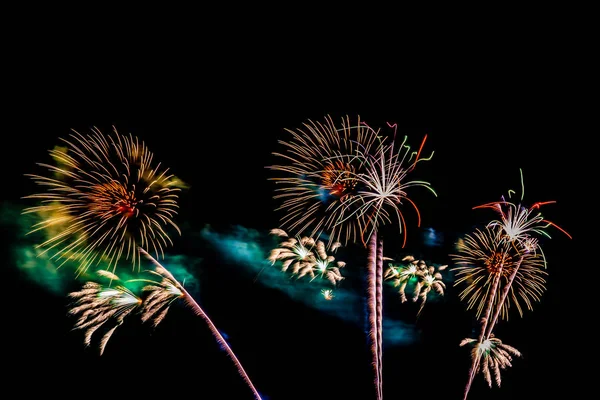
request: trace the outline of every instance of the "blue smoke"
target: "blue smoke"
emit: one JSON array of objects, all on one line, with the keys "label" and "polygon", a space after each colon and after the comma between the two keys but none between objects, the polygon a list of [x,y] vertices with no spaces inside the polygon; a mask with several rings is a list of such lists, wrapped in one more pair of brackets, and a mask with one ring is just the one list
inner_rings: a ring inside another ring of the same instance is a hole
[{"label": "blue smoke", "polygon": [[[342,274],[347,277],[333,290],[334,298],[327,301],[321,293],[321,289],[333,289],[328,281],[316,279],[310,283],[310,278],[297,279],[288,272],[282,272],[277,264],[273,265],[266,259],[272,249],[278,247],[281,238],[273,236],[240,226],[235,226],[231,232],[225,233],[217,232],[207,225],[201,232],[201,237],[217,249],[222,260],[233,263],[248,270],[250,274],[257,277],[257,281],[268,287],[277,289],[285,293],[292,299],[348,322],[363,326],[365,320],[364,309],[366,293],[362,293],[360,288],[352,288],[348,281],[362,273],[358,268],[365,263],[361,261],[356,263],[343,258],[343,249],[338,250],[335,255],[337,260],[346,261],[346,267],[342,269]],[[385,345],[408,345],[414,342],[418,336],[414,326],[399,320],[388,318],[383,319]]]}]

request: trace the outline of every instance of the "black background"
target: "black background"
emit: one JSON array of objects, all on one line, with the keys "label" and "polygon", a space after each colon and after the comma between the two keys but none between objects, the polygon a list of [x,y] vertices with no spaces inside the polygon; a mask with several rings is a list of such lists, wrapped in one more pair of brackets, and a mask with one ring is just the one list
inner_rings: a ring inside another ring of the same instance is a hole
[{"label": "black background", "polygon": [[[118,49],[100,45],[102,38],[74,43],[66,51],[53,46],[57,42],[40,36],[35,43],[14,46],[6,98],[9,102],[3,138],[3,201],[13,204],[33,189],[23,174],[34,171],[36,162],[47,161],[47,152],[73,129],[84,132],[94,125],[106,132],[114,125],[122,133],[131,133],[143,140],[161,161],[191,187],[181,196],[179,222],[194,230],[209,224],[223,230],[239,225],[265,232],[279,224],[268,170],[285,128],[295,129],[309,119],[320,121],[328,114],[336,121],[346,115],[359,115],[373,127],[394,121],[415,145],[427,133],[426,149],[435,150],[434,158],[419,170],[420,177],[431,182],[439,196],[415,192],[425,226],[445,233],[446,243],[434,260],[443,264],[454,239],[489,221],[489,214],[471,208],[519,187],[519,167],[524,170],[526,201],[557,200],[543,214],[573,234],[573,241],[556,232],[545,245],[549,276],[546,293],[533,310],[500,325],[498,336],[524,353],[503,376],[502,388],[489,389],[479,376],[473,385],[470,399],[544,398],[573,385],[572,346],[567,343],[574,323],[566,298],[572,298],[573,261],[580,235],[574,225],[581,212],[580,162],[586,145],[582,143],[580,119],[588,110],[576,100],[575,84],[553,61],[556,55],[550,45],[532,55],[523,50],[512,58],[466,50],[460,53],[423,51],[427,59],[398,50],[395,59],[384,52],[310,57],[305,49],[277,52],[280,46],[266,48],[249,39],[221,46],[207,40],[180,47],[147,43],[142,47],[130,36]],[[215,399],[252,397],[204,324],[183,307],[174,306],[166,320],[154,333],[132,321],[117,330],[102,358],[83,346],[81,332],[71,332],[72,322],[66,315],[66,298],[50,294],[30,281],[13,265],[10,250],[17,233],[4,228],[5,343],[6,389],[81,398],[91,394],[150,397],[160,394]],[[214,252],[184,237],[176,239],[173,251],[192,251],[206,258],[201,271],[196,271],[202,286],[198,300],[221,330],[228,333],[230,343],[259,390],[271,399],[372,399],[366,339],[363,329],[293,302],[282,293],[259,285],[246,275],[235,276],[235,266],[222,263]],[[475,328],[474,315],[457,299],[458,291],[449,285],[444,302],[430,304],[417,323],[422,340],[414,346],[387,348],[384,353],[384,390],[386,398],[460,398],[466,379],[470,359],[457,344]],[[384,307],[413,322],[415,308],[400,309],[393,296]],[[419,248],[420,230],[414,226],[406,248]]]}]

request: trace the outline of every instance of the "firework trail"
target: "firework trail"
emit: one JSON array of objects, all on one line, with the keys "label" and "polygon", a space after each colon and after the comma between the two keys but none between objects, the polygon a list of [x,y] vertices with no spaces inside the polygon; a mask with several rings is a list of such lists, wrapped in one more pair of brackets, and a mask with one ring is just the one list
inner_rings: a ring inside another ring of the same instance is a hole
[{"label": "firework trail", "polygon": [[[356,125],[351,125],[349,117],[343,118],[341,128],[337,128],[328,116],[325,124],[309,122],[296,132],[288,130],[293,136],[290,142],[279,141],[288,149],[286,154],[274,153],[287,161],[289,165],[269,167],[273,170],[286,173],[286,177],[272,179],[281,185],[275,198],[283,198],[281,209],[288,211],[281,223],[300,230],[313,228],[312,235],[328,230],[336,241],[361,241],[368,249],[368,285],[370,337],[374,368],[377,399],[382,399],[381,357],[383,261],[383,243],[376,233],[379,226],[392,222],[391,215],[395,215],[399,222],[399,229],[406,239],[404,219],[399,207],[405,200],[414,207],[420,220],[419,212],[414,202],[407,197],[405,190],[412,186],[423,186],[433,191],[426,181],[406,181],[407,175],[414,169],[418,162],[430,159],[421,157],[426,135],[418,151],[411,152],[405,137],[398,149],[395,143],[395,131],[391,143],[387,144],[385,138],[358,118]],[[395,129],[396,125],[388,125]]]},{"label": "firework trail", "polygon": [[85,329],[84,344],[88,347],[91,343],[92,335],[105,324],[110,321],[114,321],[115,325],[104,333],[99,345],[100,356],[102,355],[109,340],[114,332],[123,322],[125,317],[141,305],[142,300],[139,298],[123,285],[117,285],[114,287],[110,287],[110,283],[120,281],[118,276],[108,271],[100,270],[96,273],[101,277],[107,278],[110,282],[108,286],[93,282],[87,282],[80,291],[72,292],[67,296],[75,299],[68,312],[71,315],[78,317],[73,329]]},{"label": "firework trail", "polygon": [[173,219],[177,212],[178,192],[182,183],[159,164],[153,164],[153,155],[143,143],[131,135],[127,136],[119,134],[115,129],[112,135],[105,135],[95,128],[86,136],[75,131],[66,139],[61,139],[65,145],[49,151],[56,165],[41,163],[37,165],[47,169],[48,176],[28,175],[39,186],[46,191],[24,197],[41,201],[41,205],[26,208],[23,213],[37,213],[42,220],[34,225],[29,232],[44,231],[50,236],[36,247],[44,249],[43,253],[53,251],[52,257],[62,261],[61,265],[70,260],[78,262],[78,275],[102,261],[108,264],[107,269],[114,272],[121,258],[129,259],[133,266],[139,268],[138,246],[150,249],[158,256],[164,257],[164,248],[173,244],[166,230],[169,226],[180,232]]},{"label": "firework trail", "polygon": [[263,400],[258,392],[236,356],[224,338],[218,330],[212,321],[199,305],[180,283],[174,278],[172,274],[147,252],[143,248],[138,248],[139,252],[150,260],[155,267],[155,274],[162,278],[161,283],[154,283],[145,287],[144,290],[151,292],[143,309],[142,319],[146,320],[153,317],[162,319],[166,313],[171,302],[178,298],[183,299],[188,306],[193,310],[195,314],[201,317],[206,323],[219,344],[227,353],[235,365],[240,375],[247,384],[253,393],[256,399]]},{"label": "firework trail", "polygon": [[403,248],[406,243],[406,225],[400,207],[404,202],[410,203],[414,208],[418,217],[418,225],[420,225],[420,213],[415,203],[407,196],[406,189],[413,186],[423,186],[435,194],[428,182],[420,181],[407,181],[407,175],[414,169],[418,162],[431,159],[420,157],[426,138],[424,138],[418,151],[411,152],[405,138],[397,149],[395,139],[396,131],[389,145],[382,145],[378,147],[376,153],[367,153],[359,152],[359,157],[363,160],[365,168],[363,173],[356,175],[359,201],[355,198],[350,200],[346,206],[349,212],[347,218],[355,216],[366,221],[365,228],[362,233],[363,241],[368,240],[368,249],[369,255],[376,255],[369,258],[369,291],[372,303],[369,310],[375,313],[374,318],[370,318],[371,326],[371,338],[375,338],[372,345],[375,353],[376,371],[378,378],[378,398],[383,399],[382,384],[382,334],[383,306],[382,302],[383,282],[383,239],[377,232],[381,225],[392,223],[391,215],[395,215],[397,220],[400,233],[404,235]]},{"label": "firework trail", "polygon": [[[541,267],[546,267],[546,260],[540,244],[534,234],[551,238],[546,229],[552,225],[570,238],[569,234],[557,225],[545,219],[539,211],[542,205],[556,203],[553,201],[539,202],[528,208],[511,202],[502,197],[501,201],[489,203],[474,208],[491,208],[500,214],[500,218],[489,222],[486,228],[493,233],[487,237],[479,231],[475,240],[467,236],[467,242],[472,243],[463,248],[463,256],[453,256],[460,262],[473,265],[484,260],[483,267],[471,267],[464,265],[458,268],[464,279],[458,279],[457,284],[470,278],[469,286],[463,292],[462,297],[470,296],[470,301],[474,302],[481,297],[481,283],[487,292],[487,299],[481,302],[479,309],[485,304],[482,321],[482,325],[478,340],[479,347],[492,337],[493,329],[501,313],[506,319],[510,300],[511,298],[522,316],[522,310],[518,301],[519,296],[531,310],[531,298],[538,300],[544,288],[545,281],[540,277]],[[464,393],[464,399],[466,400],[474,377],[480,369],[481,357],[475,356],[472,360],[468,381]],[[521,169],[521,202],[524,196],[523,174]],[[517,290],[512,287],[516,277]],[[488,262],[485,265],[485,252],[488,256]],[[483,243],[482,248],[477,246],[478,242]],[[509,196],[515,191],[509,190]],[[489,257],[492,252],[494,257]],[[474,279],[476,274],[481,274]],[[504,277],[505,282],[501,282]]]},{"label": "firework trail", "polygon": [[[281,270],[284,272],[291,268],[292,275],[299,279],[307,275],[311,277],[311,281],[318,277],[327,280],[334,286],[343,280],[340,269],[345,266],[345,262],[341,261],[334,262],[336,257],[327,254],[327,249],[323,241],[307,237],[297,238],[290,238],[286,232],[281,229],[272,229],[270,233],[287,239],[276,248],[271,250],[268,260],[274,265],[276,262],[281,261]],[[328,246],[331,251],[335,251],[341,246],[341,242],[336,242]]]},{"label": "firework trail", "polygon": [[378,302],[377,283],[377,234],[376,232],[370,236],[369,249],[367,262],[368,274],[368,315],[370,328],[369,332],[369,336],[371,343],[371,349],[372,363],[375,375],[375,379],[376,399],[382,400],[382,389],[380,373],[381,368],[379,354],[379,350],[378,319],[377,306]]}]

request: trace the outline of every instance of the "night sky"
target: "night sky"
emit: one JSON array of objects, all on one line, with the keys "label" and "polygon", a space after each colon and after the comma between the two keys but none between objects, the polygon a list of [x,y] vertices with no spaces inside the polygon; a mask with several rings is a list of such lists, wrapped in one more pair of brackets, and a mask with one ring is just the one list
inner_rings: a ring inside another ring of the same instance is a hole
[{"label": "night sky", "polygon": [[[107,133],[115,126],[120,133],[131,133],[145,142],[155,157],[190,187],[180,194],[180,212],[175,220],[184,232],[167,251],[170,256],[184,256],[184,266],[191,276],[190,291],[229,342],[259,391],[269,400],[371,399],[372,384],[363,308],[360,302],[366,251],[357,246],[340,249],[335,256],[346,261],[349,278],[341,286],[354,297],[353,309],[342,314],[311,306],[316,301],[302,301],[295,285],[301,285],[303,296],[318,295],[319,287],[264,275],[252,259],[241,257],[224,244],[227,239],[259,244],[255,249],[268,249],[269,230],[280,226],[270,171],[264,168],[277,162],[271,153],[282,149],[277,141],[290,138],[284,129],[297,129],[307,120],[321,121],[329,114],[337,124],[344,115],[359,116],[376,128],[394,122],[415,148],[427,134],[425,153],[435,152],[432,159],[416,168],[414,176],[430,182],[439,196],[415,187],[411,197],[419,206],[423,223],[418,229],[413,209],[405,208],[409,234],[404,250],[396,230],[386,231],[386,255],[396,257],[415,253],[439,265],[449,263],[455,240],[492,219],[491,211],[471,209],[476,205],[497,200],[510,189],[519,190],[521,167],[525,181],[525,202],[556,200],[542,214],[574,235],[572,241],[554,229],[542,245],[548,262],[547,292],[522,319],[516,314],[496,327],[497,336],[523,353],[502,376],[502,387],[489,389],[479,374],[472,387],[469,399],[506,399],[545,398],[566,387],[565,366],[571,350],[560,343],[568,331],[563,300],[573,292],[564,279],[578,240],[573,223],[577,215],[575,169],[565,142],[573,133],[572,117],[563,111],[567,100],[539,79],[520,86],[509,76],[472,75],[447,86],[427,83],[425,78],[368,79],[336,85],[321,84],[332,71],[324,71],[317,83],[292,71],[221,71],[233,58],[207,64],[201,75],[192,73],[197,64],[137,76],[139,64],[105,74],[98,68],[74,78],[64,71],[59,77],[48,70],[26,80],[14,95],[2,161],[4,176],[2,232],[5,288],[9,290],[3,313],[6,351],[3,360],[8,369],[6,390],[19,390],[22,397],[41,388],[48,394],[80,398],[91,394],[151,397],[158,393],[207,399],[252,399],[252,395],[202,320],[175,302],[165,320],[154,330],[130,317],[114,334],[101,358],[95,346],[85,349],[81,331],[72,331],[73,319],[67,316],[67,293],[81,284],[74,279],[53,290],[17,265],[16,249],[26,244],[19,220],[11,213],[33,203],[19,199],[36,189],[24,174],[42,171],[34,163],[50,161],[47,152],[73,129],[86,134],[93,125]],[[468,349],[457,347],[461,339],[471,336],[476,326],[475,313],[460,302],[448,272],[446,296],[428,303],[417,320],[415,304],[401,304],[394,288],[385,285],[384,314],[404,327],[404,339],[388,342],[384,350],[384,398],[459,399],[466,382],[469,365]],[[433,232],[437,241],[432,246],[424,239]]]}]

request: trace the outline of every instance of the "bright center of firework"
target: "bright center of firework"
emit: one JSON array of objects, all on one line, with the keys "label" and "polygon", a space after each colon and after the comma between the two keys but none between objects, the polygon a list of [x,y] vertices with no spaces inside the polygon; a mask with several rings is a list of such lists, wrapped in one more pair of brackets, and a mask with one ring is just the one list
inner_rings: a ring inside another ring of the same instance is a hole
[{"label": "bright center of firework", "polygon": [[295,251],[296,254],[298,258],[303,260],[304,259],[310,255],[310,251],[306,248],[303,246],[296,246]]},{"label": "bright center of firework", "polygon": [[417,271],[417,270],[416,266],[412,265],[411,264],[408,268],[404,269],[401,270],[400,275],[405,278],[410,276],[414,276],[414,275]]},{"label": "bright center of firework", "polygon": [[135,206],[133,202],[129,200],[122,200],[124,201],[119,201],[116,205],[116,210],[127,218],[132,217],[135,211]]},{"label": "bright center of firework", "polygon": [[356,187],[357,179],[352,178],[353,170],[352,166],[338,160],[337,162],[327,165],[322,172],[322,187],[325,191],[328,194],[335,197],[340,198],[350,193]]},{"label": "bright center of firework", "polygon": [[327,261],[321,260],[320,259],[317,263],[317,269],[318,267],[319,271],[324,272],[326,270],[327,266]]},{"label": "bright center of firework", "polygon": [[513,217],[513,208],[509,209],[508,213],[503,218],[503,227],[509,241],[515,241],[519,239],[524,233],[527,229],[528,221],[530,212],[525,208],[519,205],[519,210],[517,213],[515,210],[515,214]]},{"label": "bright center of firework", "polygon": [[482,342],[479,347],[479,351],[482,353],[487,352],[489,352],[492,347],[492,343],[489,339]]},{"label": "bright center of firework", "polygon": [[487,269],[489,273],[493,275],[499,273],[502,267],[502,274],[506,275],[510,266],[512,265],[512,258],[508,255],[504,253],[500,252],[496,252],[487,259],[485,263]]},{"label": "bright center of firework", "polygon": [[321,291],[322,294],[326,300],[330,300],[334,297],[333,295],[333,291],[330,289],[325,289]]},{"label": "bright center of firework", "polygon": [[425,280],[425,284],[429,286],[430,285],[434,282],[435,278],[433,276],[429,275],[428,275],[423,279]]}]

